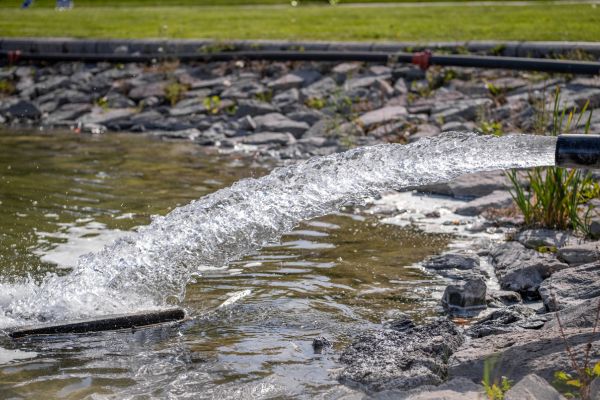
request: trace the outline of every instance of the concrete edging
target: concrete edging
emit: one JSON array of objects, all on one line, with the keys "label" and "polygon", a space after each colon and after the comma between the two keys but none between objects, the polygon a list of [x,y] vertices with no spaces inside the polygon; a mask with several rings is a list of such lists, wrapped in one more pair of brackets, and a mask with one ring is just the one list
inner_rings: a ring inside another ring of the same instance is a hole
[{"label": "concrete edging", "polygon": [[417,51],[426,49],[437,50],[458,50],[476,53],[482,52],[511,57],[543,57],[553,54],[564,54],[576,50],[580,50],[600,59],[600,42],[543,42],[521,41],[469,41],[420,43],[416,42],[340,42],[318,41],[250,40],[240,40],[222,41],[207,39],[86,39],[60,38],[0,38],[0,51],[8,51],[19,50],[23,52],[36,54],[51,53],[108,54],[153,54],[162,53],[167,54],[205,52],[230,50],[247,51],[253,50],[274,51],[297,50],[316,51],[363,51],[384,52]]}]

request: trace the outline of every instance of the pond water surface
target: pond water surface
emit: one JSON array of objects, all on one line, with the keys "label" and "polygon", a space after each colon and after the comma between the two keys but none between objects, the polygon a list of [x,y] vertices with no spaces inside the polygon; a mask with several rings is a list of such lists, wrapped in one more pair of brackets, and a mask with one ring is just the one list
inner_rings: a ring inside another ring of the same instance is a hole
[{"label": "pond water surface", "polygon": [[[221,269],[205,271],[188,285],[182,305],[193,319],[181,325],[151,329],[12,341],[0,331],[0,398],[286,398],[339,398],[350,391],[334,379],[339,366],[336,354],[356,333],[374,326],[402,311],[419,318],[437,313],[435,295],[444,284],[411,265],[444,249],[450,238],[380,223],[378,218],[350,208],[329,216],[303,223],[279,242]],[[16,284],[25,278],[41,279],[46,273],[67,274],[79,255],[96,250],[134,228],[149,223],[152,215],[167,213],[173,209],[245,177],[265,175],[273,165],[260,163],[248,156],[212,154],[189,142],[165,142],[149,136],[126,134],[82,136],[71,133],[34,133],[0,132],[0,283]],[[311,344],[314,338],[325,335],[335,346],[323,354],[316,354]]]}]

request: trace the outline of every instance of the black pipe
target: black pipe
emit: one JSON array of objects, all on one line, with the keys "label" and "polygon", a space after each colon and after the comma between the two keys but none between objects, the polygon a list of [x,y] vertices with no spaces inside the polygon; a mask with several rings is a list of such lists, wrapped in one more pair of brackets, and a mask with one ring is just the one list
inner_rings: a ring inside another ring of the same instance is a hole
[{"label": "black pipe", "polygon": [[25,61],[41,61],[50,62],[71,61],[98,62],[102,61],[113,62],[151,62],[163,60],[198,61],[203,62],[241,60],[300,61],[356,61],[386,63],[413,63],[425,68],[432,65],[508,69],[519,70],[534,70],[548,72],[596,75],[600,73],[600,63],[576,61],[529,58],[464,55],[433,55],[427,52],[415,53],[356,52],[348,51],[241,51],[206,53],[173,53],[137,54],[103,54],[71,53],[24,53],[16,51],[0,51],[0,58],[8,58],[10,62]]},{"label": "black pipe", "polygon": [[574,134],[568,134],[566,135],[559,135],[557,141],[555,155],[555,164],[560,167],[577,168],[600,169],[600,135]]},{"label": "black pipe", "polygon": [[66,334],[95,332],[145,327],[152,325],[183,320],[185,317],[185,311],[179,308],[172,308],[172,309],[144,312],[131,314],[104,316],[99,318],[73,321],[68,323],[48,324],[16,328],[8,333],[11,338],[22,338],[27,336],[38,335]]}]

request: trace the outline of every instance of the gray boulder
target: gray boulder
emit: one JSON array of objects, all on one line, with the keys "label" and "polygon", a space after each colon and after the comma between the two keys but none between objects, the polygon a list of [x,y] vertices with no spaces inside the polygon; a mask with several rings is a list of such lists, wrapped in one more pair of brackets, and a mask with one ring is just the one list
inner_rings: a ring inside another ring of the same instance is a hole
[{"label": "gray boulder", "polygon": [[535,374],[529,374],[522,379],[505,393],[504,400],[566,400],[566,398],[550,385],[547,381]]},{"label": "gray boulder", "polygon": [[262,115],[276,112],[277,111],[275,107],[269,103],[264,102],[256,100],[239,100],[236,112],[236,117],[243,117],[247,115],[254,116]]},{"label": "gray boulder", "polygon": [[570,265],[575,266],[600,261],[600,242],[589,242],[581,244],[565,246],[558,250],[558,258]]},{"label": "gray boulder", "polygon": [[29,101],[23,100],[19,100],[15,102],[0,110],[0,115],[2,115],[8,119],[29,119],[33,120],[41,118],[41,113],[37,106]]},{"label": "gray boulder", "polygon": [[307,123],[295,121],[288,118],[281,114],[275,113],[265,114],[254,118],[256,125],[258,131],[281,132],[289,132],[297,138],[301,137],[310,127]]},{"label": "gray boulder", "polygon": [[576,243],[577,239],[571,234],[566,232],[547,229],[530,229],[520,232],[517,236],[517,240],[526,247],[532,249],[537,249],[541,247],[549,247],[560,248],[570,243]]},{"label": "gray boulder", "polygon": [[164,82],[158,82],[146,84],[141,85],[134,88],[129,92],[129,97],[137,101],[150,97],[155,96],[153,97],[161,98],[165,96],[165,90],[168,83],[163,81]]},{"label": "gray boulder", "polygon": [[539,291],[545,306],[550,311],[555,311],[571,305],[576,305],[580,303],[584,300],[600,296],[600,262],[596,262],[566,269],[565,269],[554,274],[540,285]]},{"label": "gray boulder", "polygon": [[426,384],[437,385],[442,383],[446,375],[446,359],[463,343],[463,337],[458,328],[450,321],[446,319],[438,319],[426,325],[416,326],[409,320],[396,321],[392,329],[373,330],[361,334],[341,353],[340,362],[345,365],[339,376],[340,382],[353,386],[360,386],[370,392],[375,392],[394,389],[405,390]]},{"label": "gray boulder", "polygon": [[484,279],[480,277],[473,277],[463,282],[455,283],[447,286],[443,294],[441,302],[445,309],[452,313],[460,313],[471,312],[477,310],[485,309],[487,307],[486,298],[486,293],[487,287]]},{"label": "gray boulder", "polygon": [[597,321],[598,313],[598,309],[600,305],[600,297],[596,297],[585,300],[578,304],[565,307],[552,315],[548,314],[549,321],[545,324],[543,329],[558,329],[559,327],[558,318],[560,318],[560,324],[564,328],[593,328],[599,321]]},{"label": "gray boulder", "polygon": [[536,251],[528,249],[519,243],[515,242],[508,242],[495,247],[490,252],[490,254],[495,271],[502,289],[519,292],[523,296],[538,298],[538,290],[543,281],[548,278],[553,274],[568,267],[568,265],[559,261],[551,255],[539,253]]},{"label": "gray boulder", "polygon": [[281,109],[285,112],[293,109],[297,106],[300,101],[300,92],[295,88],[282,92],[273,97],[272,102],[273,105]]},{"label": "gray boulder", "polygon": [[275,145],[287,145],[291,144],[295,142],[295,138],[290,133],[272,132],[261,132],[242,137],[242,142],[246,144],[259,145],[264,145],[268,144]]},{"label": "gray boulder", "polygon": [[448,195],[458,198],[471,198],[485,196],[497,190],[505,190],[510,184],[509,180],[503,172],[494,171],[481,173],[464,175],[447,183],[432,185],[419,189],[424,192],[430,192],[436,194]]},{"label": "gray boulder", "polygon": [[89,104],[67,103],[69,104],[65,104],[57,110],[50,114],[46,120],[47,123],[56,123],[62,121],[73,121],[87,112],[91,110],[92,106]]},{"label": "gray boulder", "polygon": [[446,269],[450,269],[471,270],[480,266],[480,262],[479,257],[472,255],[456,253],[446,253],[444,254],[431,257],[422,263],[425,268],[437,270]]},{"label": "gray boulder", "polygon": [[407,111],[405,107],[401,106],[389,106],[365,113],[358,118],[357,121],[363,128],[368,129],[376,125],[382,124],[395,121],[401,119],[407,115]]},{"label": "gray boulder", "polygon": [[408,140],[410,144],[422,138],[435,136],[440,133],[440,128],[434,125],[428,124],[422,124],[417,127],[417,131],[409,136]]},{"label": "gray boulder", "polygon": [[473,120],[477,117],[477,113],[483,108],[491,106],[493,103],[492,99],[469,99],[450,102],[444,102],[436,103],[431,112],[433,121],[440,120],[445,122],[449,122],[463,120]]},{"label": "gray boulder", "polygon": [[323,98],[332,93],[337,89],[337,85],[335,81],[330,77],[326,77],[313,83],[307,87],[303,88],[301,92],[304,98]]},{"label": "gray boulder", "polygon": [[457,208],[454,213],[465,216],[474,216],[479,215],[484,212],[491,209],[500,209],[508,207],[513,204],[513,199],[509,191],[499,190],[473,200]]},{"label": "gray boulder", "polygon": [[371,398],[378,400],[481,400],[485,399],[482,385],[479,385],[468,379],[462,378],[455,378],[438,386],[426,385],[407,391],[393,390],[385,391],[374,394]]},{"label": "gray boulder", "polygon": [[289,73],[271,82],[269,82],[267,86],[271,89],[277,91],[287,90],[288,89],[301,87],[304,81],[302,77],[293,73]]},{"label": "gray boulder", "polygon": [[[480,338],[476,338],[464,343],[459,349],[452,354],[449,360],[449,377],[463,377],[478,382],[482,382],[485,365],[492,365],[492,379],[507,376],[510,380],[517,381],[529,374],[534,373],[547,380],[553,380],[555,371],[573,372],[570,356],[566,351],[565,342],[561,333],[555,329],[542,331],[528,329],[521,331],[517,331],[496,335],[490,335]],[[564,332],[569,341],[574,356],[578,363],[582,363],[588,343],[593,345],[589,356],[593,359],[598,359],[600,355],[600,335],[593,332],[592,328],[566,328]]]},{"label": "gray boulder", "polygon": [[485,317],[471,325],[466,332],[469,336],[477,338],[484,337],[489,335],[517,331],[521,331],[527,329],[538,329],[542,328],[548,319],[545,316],[539,315],[531,308],[520,304],[502,308],[494,311]]}]

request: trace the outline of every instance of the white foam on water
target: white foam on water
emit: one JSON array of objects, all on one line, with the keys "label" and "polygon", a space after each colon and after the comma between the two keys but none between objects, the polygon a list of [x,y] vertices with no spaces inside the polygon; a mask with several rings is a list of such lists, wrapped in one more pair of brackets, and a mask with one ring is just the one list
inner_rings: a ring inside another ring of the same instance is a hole
[{"label": "white foam on water", "polygon": [[555,137],[522,135],[497,137],[454,132],[421,140],[410,145],[389,144],[358,148],[343,153],[314,158],[294,165],[275,169],[270,175],[256,179],[247,179],[174,210],[166,216],[155,217],[152,223],[96,252],[82,256],[71,273],[63,277],[49,275],[38,285],[25,283],[19,287],[11,284],[0,284],[0,293],[11,293],[0,299],[0,327],[28,323],[37,320],[53,321],[132,311],[163,306],[172,298],[182,299],[188,281],[209,266],[219,268],[280,238],[283,234],[292,230],[300,221],[328,214],[347,204],[360,204],[380,192],[447,181],[466,173],[503,169],[554,165]]}]

